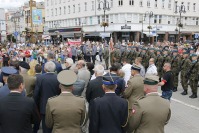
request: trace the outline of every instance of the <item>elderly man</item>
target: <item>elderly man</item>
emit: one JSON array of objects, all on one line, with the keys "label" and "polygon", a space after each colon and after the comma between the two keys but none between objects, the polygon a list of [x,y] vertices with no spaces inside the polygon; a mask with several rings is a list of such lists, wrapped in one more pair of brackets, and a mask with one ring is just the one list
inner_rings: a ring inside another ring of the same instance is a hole
[{"label": "elderly man", "polygon": [[[60,84],[61,92],[60,96],[54,97],[49,99],[46,106],[46,123],[47,127],[52,128],[53,128],[52,132],[63,132],[70,133],[75,132],[75,133],[79,132],[80,133],[81,131],[81,126],[85,124],[86,122],[86,117],[87,115],[86,110],[85,99],[80,97],[75,96],[71,93],[73,89],[73,85],[76,81],[77,80],[77,76],[73,71],[69,70],[64,70],[58,74],[57,78]],[[69,75],[71,76],[66,76]]]},{"label": "elderly man", "polygon": [[82,96],[85,96],[86,88],[91,76],[90,77],[90,72],[87,70],[85,61],[83,60],[79,60],[76,65],[77,65],[78,73],[78,78],[85,81],[85,86],[84,90],[82,94]]},{"label": "elderly man", "polygon": [[33,94],[35,87],[36,78],[32,76],[28,75],[28,73],[27,73],[30,68],[29,64],[23,61],[24,62],[20,62],[19,65],[19,69],[20,75],[22,75],[24,80],[25,86],[27,97],[33,97]]},{"label": "elderly man", "polygon": [[2,133],[32,133],[32,124],[39,121],[40,117],[38,113],[38,111],[33,99],[22,96],[21,93],[22,93],[24,89],[23,83],[23,78],[22,76],[17,74],[18,75],[9,75],[7,81],[10,91],[9,95],[6,96],[0,100],[0,124],[1,122],[0,131]]},{"label": "elderly man", "polygon": [[154,75],[146,75],[144,82],[144,91],[146,95],[146,97],[140,99],[133,105],[132,110],[129,117],[129,122],[127,128],[129,133],[131,132],[138,133],[164,133],[164,127],[168,122],[170,118],[171,115],[170,106],[169,102],[165,100],[158,95],[158,87],[159,77]]},{"label": "elderly man", "polygon": [[118,76],[113,75],[115,74],[108,73],[107,74],[103,76],[103,90],[105,91],[105,95],[103,97],[94,99],[92,103],[91,101],[90,108],[90,119],[89,132],[92,133],[125,133],[124,128],[126,126],[128,118],[128,102],[124,99],[121,98],[115,94],[115,90],[117,86],[117,84]]},{"label": "elderly man", "polygon": [[154,63],[154,58],[151,58],[149,61],[149,67],[147,69],[146,74],[148,74],[157,75],[158,74],[157,69],[157,68]]},{"label": "elderly man", "polygon": [[43,133],[51,133],[51,129],[47,128],[45,123],[45,119],[46,105],[48,98],[55,96],[60,94],[59,83],[57,79],[57,75],[55,73],[56,66],[54,62],[50,61],[45,64],[44,69],[46,73],[40,76],[36,79],[36,83],[34,95],[34,98],[37,105],[39,107],[42,120],[42,123]]},{"label": "elderly man", "polygon": [[72,59],[71,58],[67,58],[65,62],[65,66],[66,66],[65,70],[67,70],[71,69],[72,65],[74,64]]},{"label": "elderly man", "polygon": [[140,70],[142,69],[138,66],[134,64],[133,64],[131,68],[131,73],[133,77],[129,80],[127,85],[129,86],[125,89],[125,90],[123,94],[124,98],[128,99],[129,103],[129,108],[131,109],[132,106],[134,102],[135,102],[139,99],[144,96],[144,88],[143,79],[144,79],[140,74]]},{"label": "elderly man", "polygon": [[90,101],[98,97],[102,97],[104,94],[104,92],[102,86],[102,77],[104,73],[104,67],[101,65],[96,65],[94,69],[94,72],[96,73],[94,73],[96,77],[96,79],[90,81],[88,84],[86,92],[86,98],[89,103],[90,103]]}]

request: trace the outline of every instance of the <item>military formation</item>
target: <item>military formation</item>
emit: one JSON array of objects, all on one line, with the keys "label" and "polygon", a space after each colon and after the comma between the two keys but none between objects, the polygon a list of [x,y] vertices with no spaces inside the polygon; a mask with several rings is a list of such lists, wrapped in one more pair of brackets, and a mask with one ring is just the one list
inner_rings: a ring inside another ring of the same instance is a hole
[{"label": "military formation", "polygon": [[[174,85],[173,92],[176,92],[178,87],[179,79],[178,81],[178,78],[180,74],[180,79],[182,86],[184,90],[181,94],[183,95],[187,95],[188,94],[187,90],[189,84],[192,91],[192,96],[191,94],[190,98],[197,98],[197,89],[199,77],[198,78],[199,66],[198,57],[191,45],[179,44],[175,44],[167,42],[157,45],[147,45],[141,44],[143,45],[137,44],[131,45],[123,44],[119,45],[119,44],[114,45],[113,49],[111,50],[110,57],[110,62],[112,66],[115,62],[121,63],[122,58],[123,59],[127,59],[130,64],[136,63],[135,62],[135,58],[139,57],[143,58],[141,63],[145,69],[146,71],[149,65],[149,61],[150,57],[155,59],[155,64],[157,68],[159,78],[160,82],[164,73],[163,68],[164,63],[170,63],[171,65],[172,72],[174,77]],[[106,49],[107,48],[105,45],[105,49],[104,58],[106,66],[108,66],[108,53]]]}]

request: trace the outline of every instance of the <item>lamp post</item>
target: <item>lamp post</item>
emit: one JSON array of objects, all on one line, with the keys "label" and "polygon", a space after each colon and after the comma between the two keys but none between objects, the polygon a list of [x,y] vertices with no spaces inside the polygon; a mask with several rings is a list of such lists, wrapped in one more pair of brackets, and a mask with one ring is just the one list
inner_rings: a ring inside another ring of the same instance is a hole
[{"label": "lamp post", "polygon": [[150,28],[151,30],[150,20],[153,16],[153,12],[152,11],[148,12],[149,11],[145,12],[145,19],[148,14],[149,18],[149,26],[147,27],[149,30],[149,44],[150,42]]},{"label": "lamp post", "polygon": [[144,18],[142,14],[142,27],[141,40],[141,44],[142,44],[144,36],[143,33],[143,23],[145,20],[145,16]]},{"label": "lamp post", "polygon": [[176,32],[175,39],[176,44],[177,42],[177,38],[178,28],[176,27],[175,32]]},{"label": "lamp post", "polygon": [[186,13],[185,7],[182,2],[180,6],[177,5],[177,2],[179,1],[175,1],[176,7],[175,8],[175,12],[173,12],[177,14],[178,12],[180,14],[179,25],[178,23],[179,31],[178,29],[179,38],[180,40],[181,34],[181,27],[183,27],[183,24],[181,22],[182,13]]},{"label": "lamp post", "polygon": [[104,16],[104,20],[102,24],[102,25],[104,28],[104,34],[105,32],[105,27],[108,26],[108,22],[106,22],[106,11],[109,11],[110,9],[109,2],[106,0],[102,1],[99,1],[98,8],[99,12],[101,9],[101,2],[103,5]]}]

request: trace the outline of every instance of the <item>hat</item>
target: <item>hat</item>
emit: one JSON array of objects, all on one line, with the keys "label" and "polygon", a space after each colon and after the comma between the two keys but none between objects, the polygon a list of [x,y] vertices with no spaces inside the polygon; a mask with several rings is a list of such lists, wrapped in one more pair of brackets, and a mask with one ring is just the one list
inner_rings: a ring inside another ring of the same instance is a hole
[{"label": "hat", "polygon": [[131,68],[131,70],[135,70],[140,71],[141,69],[138,65],[134,64],[133,64]]},{"label": "hat", "polygon": [[12,74],[17,74],[17,70],[15,68],[9,67],[2,67],[1,69],[3,76],[8,76]]},{"label": "hat", "polygon": [[155,50],[158,52],[163,52],[159,49]]},{"label": "hat", "polygon": [[195,53],[190,56],[192,57],[197,57],[197,53],[196,55]]},{"label": "hat", "polygon": [[154,75],[148,75],[150,74],[146,75],[144,80],[144,84],[151,85],[157,85],[159,81],[159,77]]},{"label": "hat", "polygon": [[104,75],[103,78],[103,84],[106,85],[113,85],[117,84],[117,80],[119,79],[119,76],[115,75],[117,74],[108,73]]},{"label": "hat", "polygon": [[77,76],[75,72],[71,70],[65,70],[61,71],[57,76],[57,80],[59,81],[59,83],[65,86],[70,86],[74,84],[77,80]]},{"label": "hat", "polygon": [[24,61],[23,61],[19,63],[19,66],[26,69],[30,69],[30,67],[28,63]]},{"label": "hat", "polygon": [[163,51],[170,51],[168,49],[164,49]]},{"label": "hat", "polygon": [[149,48],[149,50],[155,50],[155,48]]}]

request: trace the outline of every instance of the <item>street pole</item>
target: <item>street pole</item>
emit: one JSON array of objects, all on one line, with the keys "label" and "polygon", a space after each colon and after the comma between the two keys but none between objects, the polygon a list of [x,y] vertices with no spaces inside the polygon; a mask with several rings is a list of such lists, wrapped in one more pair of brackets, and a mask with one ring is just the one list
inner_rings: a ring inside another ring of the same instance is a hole
[{"label": "street pole", "polygon": [[157,22],[156,24],[156,44],[158,40],[157,37]]}]

